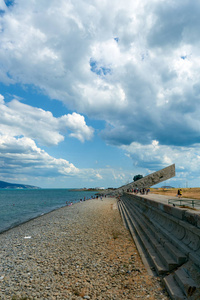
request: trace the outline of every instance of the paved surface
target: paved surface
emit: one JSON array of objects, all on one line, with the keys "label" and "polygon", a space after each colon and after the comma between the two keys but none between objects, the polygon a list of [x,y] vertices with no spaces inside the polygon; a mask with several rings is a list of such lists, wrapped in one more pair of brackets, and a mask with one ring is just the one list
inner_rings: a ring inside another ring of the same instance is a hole
[{"label": "paved surface", "polygon": [[[174,201],[175,206],[179,207],[180,205],[179,199],[180,200],[181,200],[181,205],[183,205],[190,206],[191,208],[181,208],[183,209],[187,209],[190,211],[192,210],[193,214],[194,213],[200,214],[200,200],[198,200],[187,198],[181,198],[175,197],[168,195],[167,196],[158,194],[149,193],[148,195],[143,195],[137,194],[137,196],[139,196],[143,198],[145,198],[156,201],[161,203],[168,204],[168,200],[173,201]],[[193,209],[192,208],[192,203],[190,202],[193,200],[195,201],[194,206],[195,209]],[[170,204],[168,205],[172,205],[174,204]],[[135,193],[130,193],[133,194]]]}]

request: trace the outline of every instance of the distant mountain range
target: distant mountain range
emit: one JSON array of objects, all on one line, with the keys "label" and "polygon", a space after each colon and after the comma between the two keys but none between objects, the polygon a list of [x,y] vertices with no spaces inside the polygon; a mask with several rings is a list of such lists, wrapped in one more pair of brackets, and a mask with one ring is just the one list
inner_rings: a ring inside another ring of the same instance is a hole
[{"label": "distant mountain range", "polygon": [[0,189],[41,189],[38,187],[29,185],[19,184],[15,184],[2,181],[0,181]]}]

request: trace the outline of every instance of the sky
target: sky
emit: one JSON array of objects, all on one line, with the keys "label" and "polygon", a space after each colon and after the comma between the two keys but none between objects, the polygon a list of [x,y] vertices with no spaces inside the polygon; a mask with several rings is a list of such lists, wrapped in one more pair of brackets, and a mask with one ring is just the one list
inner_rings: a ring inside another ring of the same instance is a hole
[{"label": "sky", "polygon": [[138,174],[145,176],[175,163],[177,176],[161,184],[177,187],[200,187],[200,53],[200,1],[152,0],[72,0],[0,0],[0,180],[15,183],[29,184],[44,188],[119,187],[132,181],[134,176]]}]

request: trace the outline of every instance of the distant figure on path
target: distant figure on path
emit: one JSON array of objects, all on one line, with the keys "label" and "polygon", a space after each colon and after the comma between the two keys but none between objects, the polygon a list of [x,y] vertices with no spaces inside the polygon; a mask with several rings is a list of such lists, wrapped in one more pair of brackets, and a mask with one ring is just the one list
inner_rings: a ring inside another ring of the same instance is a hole
[{"label": "distant figure on path", "polygon": [[179,199],[182,195],[182,189],[178,189],[178,194],[177,192]]}]

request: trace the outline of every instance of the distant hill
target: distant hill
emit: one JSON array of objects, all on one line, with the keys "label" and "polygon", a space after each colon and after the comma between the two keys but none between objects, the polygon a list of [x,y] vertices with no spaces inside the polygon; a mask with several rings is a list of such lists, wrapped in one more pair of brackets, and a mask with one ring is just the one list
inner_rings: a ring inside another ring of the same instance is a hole
[{"label": "distant hill", "polygon": [[15,184],[2,181],[0,181],[0,189],[39,189],[39,187],[29,185],[19,184]]},{"label": "distant hill", "polygon": [[163,186],[160,188],[165,189],[174,189],[174,187],[170,186]]}]

